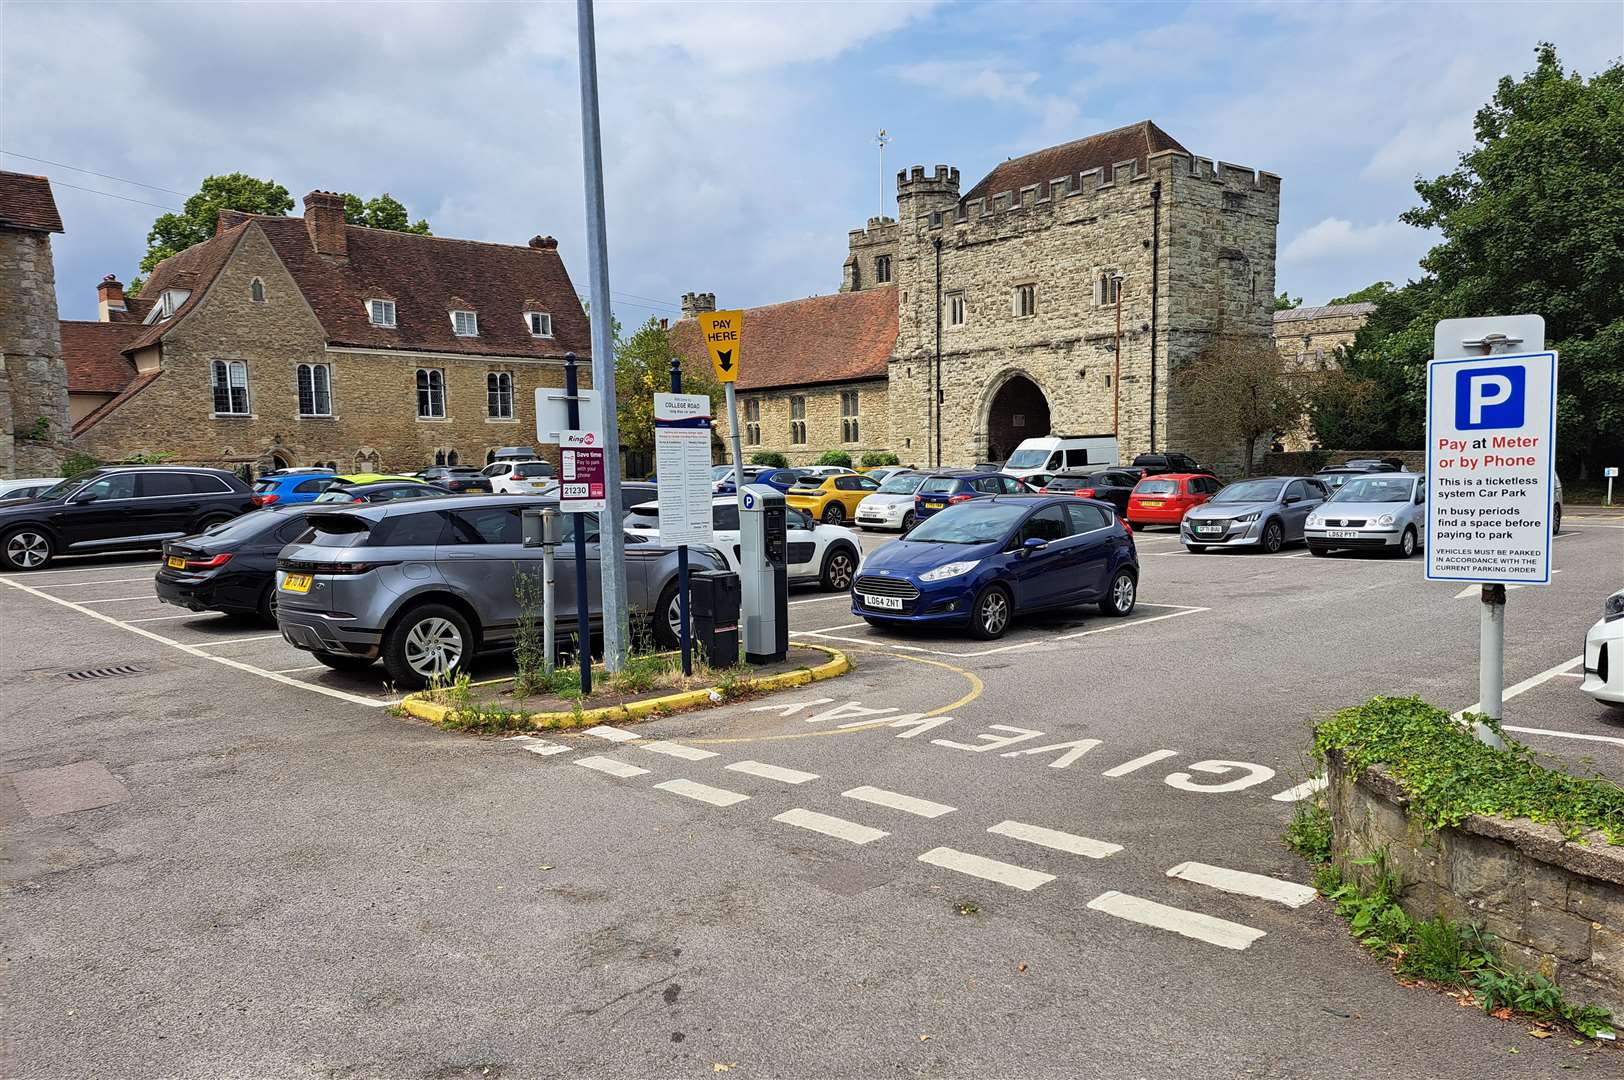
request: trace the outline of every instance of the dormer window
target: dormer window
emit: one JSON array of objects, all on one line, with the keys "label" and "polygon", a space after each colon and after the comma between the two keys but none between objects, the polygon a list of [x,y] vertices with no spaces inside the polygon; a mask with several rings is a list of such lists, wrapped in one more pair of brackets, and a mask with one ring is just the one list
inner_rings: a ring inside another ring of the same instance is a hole
[{"label": "dormer window", "polygon": [[454,334],[460,337],[478,337],[478,330],[477,315],[474,311],[458,310],[450,312]]},{"label": "dormer window", "polygon": [[253,303],[263,303],[265,300],[265,290],[264,285],[261,279],[256,277],[250,282],[250,298]]},{"label": "dormer window", "polygon": [[530,334],[534,337],[545,338],[551,338],[553,335],[551,314],[543,312],[530,311],[525,313],[526,320]]},{"label": "dormer window", "polygon": [[392,328],[396,326],[396,306],[394,300],[372,299],[368,303],[369,322],[373,325],[383,327]]},{"label": "dormer window", "polygon": [[165,289],[159,295],[156,302],[144,321],[148,325],[165,320],[173,316],[180,306],[184,304],[190,294],[190,290],[174,289]]}]

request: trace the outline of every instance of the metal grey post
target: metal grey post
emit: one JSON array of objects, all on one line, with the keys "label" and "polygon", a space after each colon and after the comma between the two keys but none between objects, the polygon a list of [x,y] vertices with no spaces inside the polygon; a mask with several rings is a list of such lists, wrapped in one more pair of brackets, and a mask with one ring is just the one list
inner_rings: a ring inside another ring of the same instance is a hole
[{"label": "metal grey post", "polygon": [[558,524],[559,512],[556,507],[542,508],[543,528],[543,604],[544,626],[544,672],[549,676],[553,675],[556,652],[555,617],[555,594],[556,580],[554,550],[560,533]]},{"label": "metal grey post", "polygon": [[[1481,587],[1480,620],[1480,667],[1478,712],[1498,722],[1502,720],[1504,690],[1503,682],[1504,632],[1506,593],[1504,584],[1486,584]],[[1504,749],[1504,743],[1497,731],[1482,723],[1475,723],[1474,732],[1478,740],[1498,749]]]},{"label": "metal grey post", "polygon": [[602,157],[592,0],[577,0],[580,74],[590,293],[593,383],[602,403],[603,443],[605,450],[606,509],[600,514],[599,546],[603,609],[604,664],[608,673],[621,670],[627,651],[628,617],[620,491],[621,479],[612,336],[612,313],[608,269]]},{"label": "metal grey post", "polygon": [[[727,412],[733,468],[736,502],[742,516],[744,509],[745,479],[742,462],[742,447],[734,382],[724,382],[725,407]],[[763,600],[751,575],[741,575],[741,624],[743,620],[743,613],[760,610]]]}]

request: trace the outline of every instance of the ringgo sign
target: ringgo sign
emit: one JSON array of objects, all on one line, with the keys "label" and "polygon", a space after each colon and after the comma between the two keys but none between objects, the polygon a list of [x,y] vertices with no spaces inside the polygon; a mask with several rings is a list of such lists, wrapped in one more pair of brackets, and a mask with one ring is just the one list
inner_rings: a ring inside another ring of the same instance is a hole
[{"label": "ringgo sign", "polygon": [[1550,580],[1549,558],[1553,490],[1557,353],[1516,354],[1432,360],[1428,367],[1428,532],[1426,556],[1428,579],[1468,582],[1542,584]]}]

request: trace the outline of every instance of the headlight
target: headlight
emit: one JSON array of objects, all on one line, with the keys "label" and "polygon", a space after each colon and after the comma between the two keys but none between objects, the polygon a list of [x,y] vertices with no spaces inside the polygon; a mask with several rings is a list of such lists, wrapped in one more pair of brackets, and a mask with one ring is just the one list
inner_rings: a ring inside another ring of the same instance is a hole
[{"label": "headlight", "polygon": [[972,570],[979,565],[979,561],[962,561],[945,564],[920,575],[920,580],[931,582],[939,581],[962,575]]},{"label": "headlight", "polygon": [[1238,523],[1246,523],[1255,522],[1260,517],[1259,512],[1252,512],[1252,513],[1237,517],[1234,520]]},{"label": "headlight", "polygon": [[1306,525],[1309,528],[1320,528],[1323,524],[1322,519],[1316,515],[1310,515],[1307,520]]},{"label": "headlight", "polygon": [[1394,524],[1396,520],[1395,516],[1391,514],[1383,514],[1376,519],[1377,526],[1390,526]]},{"label": "headlight", "polygon": [[1608,597],[1604,603],[1604,621],[1609,622],[1624,618],[1624,589]]}]

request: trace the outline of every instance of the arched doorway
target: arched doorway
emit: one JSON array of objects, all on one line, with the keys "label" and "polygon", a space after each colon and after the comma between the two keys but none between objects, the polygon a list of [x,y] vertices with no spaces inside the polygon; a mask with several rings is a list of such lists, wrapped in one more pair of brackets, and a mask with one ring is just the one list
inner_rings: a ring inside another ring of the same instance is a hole
[{"label": "arched doorway", "polygon": [[1050,411],[1046,397],[1036,383],[1024,375],[1014,374],[1000,385],[989,403],[986,416],[986,461],[1003,462],[1023,440],[1048,435],[1050,431]]}]

